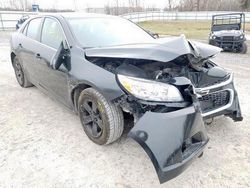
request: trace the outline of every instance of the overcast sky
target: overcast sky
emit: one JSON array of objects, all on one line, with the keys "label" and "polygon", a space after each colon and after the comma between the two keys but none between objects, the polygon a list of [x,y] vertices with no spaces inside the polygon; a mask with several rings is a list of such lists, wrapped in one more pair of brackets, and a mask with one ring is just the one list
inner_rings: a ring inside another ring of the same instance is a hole
[{"label": "overcast sky", "polygon": [[[27,1],[31,2],[33,4],[39,4],[39,7],[42,8],[54,8],[58,7],[60,9],[75,9],[75,3],[76,5],[78,10],[91,7],[104,7],[104,5],[111,4],[109,5],[114,5],[117,0],[19,0],[24,2]],[[167,4],[168,0],[137,0],[140,1],[141,6],[146,7],[153,7],[162,8],[162,9],[167,6]],[[118,0],[120,6],[124,6],[128,5],[129,0]],[[5,2],[3,1],[8,2],[8,0],[0,0],[0,1]]]}]

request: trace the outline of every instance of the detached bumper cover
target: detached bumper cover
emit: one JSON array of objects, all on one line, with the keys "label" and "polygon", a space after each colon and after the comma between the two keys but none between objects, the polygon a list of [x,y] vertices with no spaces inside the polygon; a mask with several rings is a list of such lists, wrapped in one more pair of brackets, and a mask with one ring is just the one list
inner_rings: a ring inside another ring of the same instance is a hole
[{"label": "detached bumper cover", "polygon": [[146,112],[135,125],[130,132],[128,136],[134,139],[141,145],[148,155],[153,163],[158,175],[160,183],[163,183],[177,176],[189,166],[193,159],[194,159],[201,154],[208,141],[208,139],[202,118],[201,113],[194,109],[194,105],[190,107],[172,112],[166,113],[162,113]]}]

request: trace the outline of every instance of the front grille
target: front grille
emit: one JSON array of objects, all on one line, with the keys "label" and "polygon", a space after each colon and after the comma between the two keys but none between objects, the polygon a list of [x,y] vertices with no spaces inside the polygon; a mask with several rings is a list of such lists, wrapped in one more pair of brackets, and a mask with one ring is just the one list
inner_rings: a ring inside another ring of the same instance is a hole
[{"label": "front grille", "polygon": [[207,83],[202,85],[201,87],[207,87],[212,86],[216,84],[219,84],[226,81],[230,78],[230,75],[228,75],[222,78],[218,79],[215,81],[211,83]]},{"label": "front grille", "polygon": [[202,113],[205,113],[219,108],[224,106],[228,104],[230,100],[230,92],[227,90],[223,90],[223,91],[212,93],[204,95],[201,97],[199,99],[201,105]]},{"label": "front grille", "polygon": [[223,41],[233,41],[234,39],[234,37],[232,36],[224,36],[223,39]]}]

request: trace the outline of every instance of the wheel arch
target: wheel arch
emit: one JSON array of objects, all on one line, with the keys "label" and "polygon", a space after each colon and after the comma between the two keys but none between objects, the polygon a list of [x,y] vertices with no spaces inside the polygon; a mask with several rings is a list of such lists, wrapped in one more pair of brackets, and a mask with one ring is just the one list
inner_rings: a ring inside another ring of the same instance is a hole
[{"label": "wheel arch", "polygon": [[78,100],[80,94],[83,90],[91,87],[95,89],[103,95],[107,100],[112,101],[118,97],[122,96],[124,94],[122,90],[120,89],[107,88],[103,87],[102,85],[98,85],[98,86],[95,84],[86,80],[82,80],[76,83],[77,84],[70,85],[71,90],[70,95],[72,103],[73,106],[75,111],[78,112],[78,108],[77,104]]},{"label": "wheel arch", "polygon": [[73,104],[74,108],[75,111],[78,112],[78,99],[80,95],[81,92],[85,89],[92,87],[91,85],[84,83],[80,83],[74,87],[71,92],[71,100]]},{"label": "wheel arch", "polygon": [[13,64],[14,59],[16,56],[17,55],[13,52],[12,51],[10,55],[12,64]]}]

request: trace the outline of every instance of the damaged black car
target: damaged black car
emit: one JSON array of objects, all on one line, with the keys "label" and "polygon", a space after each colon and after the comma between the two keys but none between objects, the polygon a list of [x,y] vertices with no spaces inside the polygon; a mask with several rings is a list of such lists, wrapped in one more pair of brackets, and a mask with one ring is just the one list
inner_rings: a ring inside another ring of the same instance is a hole
[{"label": "damaged black car", "polygon": [[65,14],[63,15],[43,15],[27,20],[11,38],[11,60],[18,83],[25,88],[34,85],[54,98],[78,114],[85,133],[95,143],[101,145],[109,144],[119,139],[126,125],[124,121],[128,119],[132,120],[133,126],[127,135],[137,141],[144,149],[152,161],[161,183],[170,180],[184,171],[195,158],[202,155],[204,149],[209,140],[204,125],[204,120],[222,115],[228,116],[235,121],[241,121],[242,117],[237,94],[233,81],[233,74],[218,66],[210,58],[220,52],[221,48],[187,40],[184,36],[169,38],[161,38],[157,39],[133,23],[120,17],[92,14]]}]

